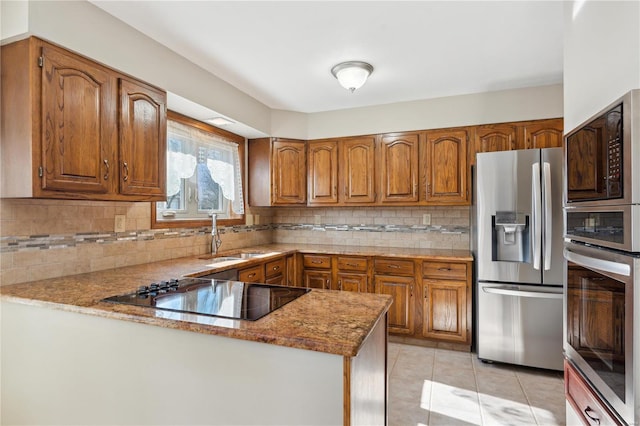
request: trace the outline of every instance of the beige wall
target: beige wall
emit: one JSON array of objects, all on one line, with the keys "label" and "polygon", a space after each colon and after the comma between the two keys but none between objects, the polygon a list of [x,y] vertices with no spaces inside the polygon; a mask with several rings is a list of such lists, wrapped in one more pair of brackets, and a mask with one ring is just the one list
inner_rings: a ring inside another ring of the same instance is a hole
[{"label": "beige wall", "polygon": [[564,120],[565,132],[569,131],[630,90],[640,88],[640,1],[575,1],[565,3],[564,20]]}]

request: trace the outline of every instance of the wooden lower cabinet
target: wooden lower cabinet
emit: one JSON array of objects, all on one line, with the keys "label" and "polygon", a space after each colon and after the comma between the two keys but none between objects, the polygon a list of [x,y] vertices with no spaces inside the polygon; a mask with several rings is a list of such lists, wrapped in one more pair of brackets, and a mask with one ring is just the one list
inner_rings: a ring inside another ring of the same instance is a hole
[{"label": "wooden lower cabinet", "polygon": [[415,277],[377,275],[374,280],[376,293],[391,295],[393,298],[393,303],[388,312],[389,332],[408,335],[414,334],[415,324],[414,314],[415,310],[414,290],[415,286]]},{"label": "wooden lower cabinet", "polygon": [[564,365],[565,397],[577,415],[578,415],[585,425],[622,425],[610,411],[596,393],[569,361],[565,360]]},{"label": "wooden lower cabinet", "polygon": [[422,335],[425,337],[464,343],[469,341],[469,331],[466,306],[468,305],[467,290],[467,283],[463,281],[429,280],[423,280],[423,328]]},{"label": "wooden lower cabinet", "polygon": [[366,274],[350,273],[339,272],[337,275],[337,289],[342,291],[363,292],[367,292],[368,278]]},{"label": "wooden lower cabinet", "polygon": [[304,270],[303,277],[304,287],[308,288],[323,289],[331,289],[331,270]]}]

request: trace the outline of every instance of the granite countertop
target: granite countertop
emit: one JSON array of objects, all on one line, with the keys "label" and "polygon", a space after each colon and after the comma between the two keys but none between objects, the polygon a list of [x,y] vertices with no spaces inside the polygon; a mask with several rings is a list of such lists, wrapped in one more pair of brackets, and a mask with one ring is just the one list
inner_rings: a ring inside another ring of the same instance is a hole
[{"label": "granite countertop", "polygon": [[220,252],[219,257],[240,252],[264,252],[261,257],[234,262],[212,263],[212,258],[206,255],[181,258],[133,266],[0,287],[0,294],[3,300],[165,327],[267,343],[346,356],[355,356],[368,335],[389,308],[392,301],[391,296],[315,289],[257,321],[245,321],[188,314],[179,314],[136,306],[118,305],[100,301],[106,297],[129,293],[141,286],[157,281],[186,276],[196,276],[232,268],[247,267],[284,254],[299,252],[370,256],[409,257],[448,261],[472,261],[471,253],[463,250],[438,250],[278,244],[272,244],[227,252]]}]

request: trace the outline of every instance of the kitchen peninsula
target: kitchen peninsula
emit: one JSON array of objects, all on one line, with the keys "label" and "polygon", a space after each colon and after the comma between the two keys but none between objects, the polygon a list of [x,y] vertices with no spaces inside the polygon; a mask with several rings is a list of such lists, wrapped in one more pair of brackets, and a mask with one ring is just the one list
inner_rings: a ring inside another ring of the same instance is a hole
[{"label": "kitchen peninsula", "polygon": [[212,271],[211,259],[191,257],[2,287],[2,424],[382,424],[386,423],[387,375],[386,366],[387,312],[391,304],[390,296],[314,289],[257,321],[244,321],[192,315],[188,316],[141,307],[109,304],[101,299],[127,293],[152,282]]}]

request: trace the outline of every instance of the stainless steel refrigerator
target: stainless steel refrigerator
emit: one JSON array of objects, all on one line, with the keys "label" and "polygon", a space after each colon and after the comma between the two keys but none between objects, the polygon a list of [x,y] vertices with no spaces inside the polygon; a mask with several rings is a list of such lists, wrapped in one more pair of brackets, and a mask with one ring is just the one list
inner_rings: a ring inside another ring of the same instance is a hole
[{"label": "stainless steel refrigerator", "polygon": [[550,148],[499,152],[478,154],[474,176],[475,184],[472,239],[476,268],[475,302],[476,306],[476,331],[478,356],[481,360],[496,361],[555,370],[563,370],[562,338],[563,230],[562,195],[563,181],[563,153],[561,148]]}]

